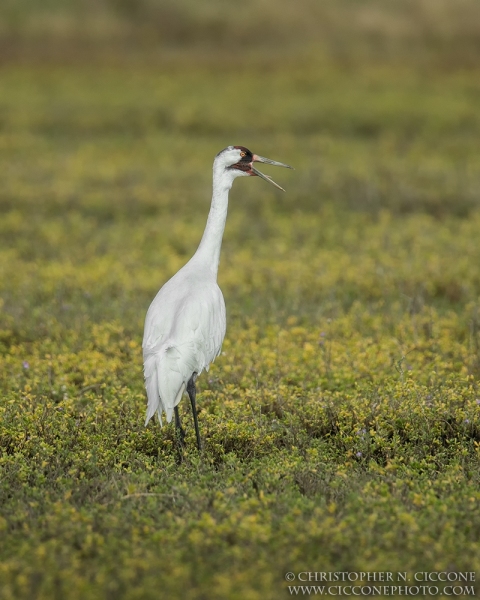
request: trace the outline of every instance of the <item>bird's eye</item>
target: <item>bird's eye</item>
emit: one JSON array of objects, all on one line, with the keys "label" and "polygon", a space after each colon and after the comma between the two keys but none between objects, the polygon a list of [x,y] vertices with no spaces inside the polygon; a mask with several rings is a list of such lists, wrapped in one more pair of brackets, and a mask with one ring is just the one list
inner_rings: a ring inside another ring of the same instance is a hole
[{"label": "bird's eye", "polygon": [[240,156],[243,157],[247,156],[246,155],[246,152],[242,151],[241,153],[240,151]]}]

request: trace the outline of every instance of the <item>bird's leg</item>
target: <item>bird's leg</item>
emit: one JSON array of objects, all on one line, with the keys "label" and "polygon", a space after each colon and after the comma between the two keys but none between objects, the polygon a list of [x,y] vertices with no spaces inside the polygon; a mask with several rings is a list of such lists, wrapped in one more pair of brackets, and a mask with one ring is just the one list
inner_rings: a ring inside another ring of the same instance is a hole
[{"label": "bird's leg", "polygon": [[180,417],[179,413],[178,406],[174,406],[175,422],[175,426],[180,444],[180,447],[183,448],[184,444],[185,436],[185,432],[182,426],[181,427]]},{"label": "bird's leg", "polygon": [[201,442],[198,423],[196,405],[196,383],[197,373],[193,373],[187,385],[187,392],[189,396],[191,404],[195,428],[197,443],[198,450],[200,451],[202,447]]}]

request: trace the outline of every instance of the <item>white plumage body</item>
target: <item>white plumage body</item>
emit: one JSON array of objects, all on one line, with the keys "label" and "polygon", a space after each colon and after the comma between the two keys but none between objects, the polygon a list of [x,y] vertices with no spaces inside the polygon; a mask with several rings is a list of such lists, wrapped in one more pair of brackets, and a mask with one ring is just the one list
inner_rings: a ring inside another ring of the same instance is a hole
[{"label": "white plumage body", "polygon": [[194,372],[199,375],[204,369],[208,370],[210,365],[220,353],[226,330],[226,315],[223,295],[217,283],[215,274],[210,268],[202,266],[194,256],[186,265],[163,286],[153,301],[146,316],[144,342],[144,370],[148,400],[146,424],[157,411],[160,423],[163,410],[166,414],[167,422],[171,421],[174,409],[180,401],[188,381]]}]

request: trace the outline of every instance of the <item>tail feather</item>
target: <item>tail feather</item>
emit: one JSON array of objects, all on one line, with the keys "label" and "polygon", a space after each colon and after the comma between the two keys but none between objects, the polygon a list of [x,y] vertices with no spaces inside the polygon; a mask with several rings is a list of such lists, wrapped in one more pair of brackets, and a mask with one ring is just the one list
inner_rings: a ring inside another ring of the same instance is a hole
[{"label": "tail feather", "polygon": [[173,404],[168,406],[164,405],[164,410],[166,414],[167,422],[170,423],[172,419],[174,411],[174,407],[176,407],[179,403],[184,392],[186,388],[186,386],[184,382],[182,382],[182,384],[173,403]]},{"label": "tail feather", "polygon": [[147,412],[145,426],[157,411],[160,424],[163,425],[161,416],[163,411],[166,413],[166,419],[169,424],[173,417],[174,408],[180,402],[182,395],[186,388],[185,378],[180,369],[178,363],[179,355],[175,348],[168,347],[147,357],[145,360],[144,370],[145,374],[145,384],[148,400]]},{"label": "tail feather", "polygon": [[163,411],[163,405],[160,398],[158,388],[157,370],[155,356],[150,356],[145,361],[144,369],[145,379],[145,386],[148,400],[147,413],[145,423],[146,426],[155,413],[158,412],[160,425],[163,425],[161,415]]}]

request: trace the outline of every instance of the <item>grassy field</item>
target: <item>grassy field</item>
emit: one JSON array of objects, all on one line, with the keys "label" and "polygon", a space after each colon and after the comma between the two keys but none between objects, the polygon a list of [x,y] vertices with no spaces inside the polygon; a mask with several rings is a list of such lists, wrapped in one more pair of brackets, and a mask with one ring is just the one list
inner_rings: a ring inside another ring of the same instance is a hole
[{"label": "grassy field", "polygon": [[[228,11],[216,17],[214,1],[197,14],[189,0],[162,5],[144,0],[138,13],[133,2],[77,3],[78,13],[52,0],[40,15],[24,0],[1,7],[0,130],[0,592],[1,600],[102,599],[270,600],[291,596],[284,573],[308,571],[388,571],[412,574],[422,571],[475,571],[480,565],[480,73],[480,48],[476,2],[463,0],[454,15],[446,2],[326,2],[321,10],[311,2],[295,17],[283,1],[259,3],[259,20],[269,35]],[[188,400],[181,403],[188,444],[182,465],[177,465],[173,425],[143,427],[146,403],[142,373],[141,342],[145,312],[160,285],[189,259],[199,243],[210,203],[212,157],[228,144],[241,144],[260,154],[294,165],[296,170],[271,173],[288,191],[283,195],[257,178],[234,182],[218,278],[227,303],[228,330],[221,357],[199,381],[199,422],[206,450],[198,456]],[[91,19],[107,24],[102,33],[90,27]],[[357,20],[344,20],[350,9]]]}]

